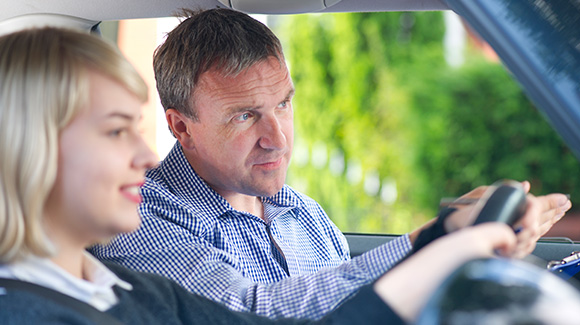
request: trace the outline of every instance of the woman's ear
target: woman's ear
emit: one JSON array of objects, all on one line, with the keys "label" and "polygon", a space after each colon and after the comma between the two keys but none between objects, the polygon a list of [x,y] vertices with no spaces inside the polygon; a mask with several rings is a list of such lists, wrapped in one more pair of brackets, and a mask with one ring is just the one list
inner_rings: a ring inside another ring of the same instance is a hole
[{"label": "woman's ear", "polygon": [[193,137],[190,131],[190,124],[194,122],[189,118],[180,112],[175,109],[170,108],[165,111],[165,114],[168,125],[173,134],[180,143],[183,149],[194,149]]}]

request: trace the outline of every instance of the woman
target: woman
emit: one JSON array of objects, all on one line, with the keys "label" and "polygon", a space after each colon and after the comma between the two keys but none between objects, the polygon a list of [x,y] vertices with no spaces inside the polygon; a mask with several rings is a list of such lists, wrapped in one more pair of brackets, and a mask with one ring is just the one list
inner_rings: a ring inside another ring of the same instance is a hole
[{"label": "woman", "polygon": [[[139,186],[144,182],[144,171],[155,164],[156,158],[143,141],[139,131],[141,104],[148,98],[146,85],[134,69],[114,48],[97,37],[63,29],[45,28],[18,32],[0,38],[0,192],[0,323],[164,323],[212,323],[268,323],[272,321],[249,314],[231,312],[218,304],[187,292],[169,280],[154,275],[135,272],[118,266],[102,264],[87,253],[84,248],[120,233],[136,230],[140,222],[136,207],[140,201]],[[395,323],[414,320],[419,310],[439,282],[455,268],[471,258],[491,255],[497,248],[509,253],[515,246],[515,235],[504,225],[487,224],[457,232],[424,248],[373,285],[367,287],[320,322],[334,323],[358,321],[383,323],[388,319]],[[407,290],[408,281],[413,281],[413,290]],[[453,254],[445,253],[459,245]],[[536,207],[527,213],[539,213]],[[431,266],[425,273],[425,263]]]},{"label": "woman", "polygon": [[[187,294],[167,281],[117,268],[113,272],[84,251],[86,247],[121,232],[132,231],[141,223],[135,206],[140,202],[139,187],[143,182],[145,169],[154,165],[156,158],[141,138],[139,126],[142,103],[148,98],[146,85],[133,68],[116,50],[96,37],[69,31],[48,28],[21,32],[0,38],[0,133],[1,174],[0,219],[0,277],[30,282],[74,298],[127,323],[230,322],[239,318],[218,305]],[[47,321],[85,323],[98,311],[88,314],[60,303],[60,298],[46,299],[33,291],[7,290],[0,303],[0,323],[43,323]],[[194,314],[181,310],[180,296],[191,306],[199,302]],[[110,323],[111,318],[102,318],[102,322]]]}]

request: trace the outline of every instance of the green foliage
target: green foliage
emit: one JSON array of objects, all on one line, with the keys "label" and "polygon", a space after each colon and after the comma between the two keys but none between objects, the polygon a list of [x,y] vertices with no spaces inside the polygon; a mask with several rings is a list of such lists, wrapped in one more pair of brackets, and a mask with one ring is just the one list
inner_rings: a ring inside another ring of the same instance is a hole
[{"label": "green foliage", "polygon": [[[419,166],[432,177],[433,185],[443,185],[436,190],[438,196],[454,196],[459,195],[478,185],[491,183],[500,179],[529,180],[532,184],[532,192],[537,195],[558,192],[572,193],[579,189],[578,162],[516,84],[500,65],[479,60],[475,60],[458,70],[449,69],[445,74],[430,77],[438,79],[436,85],[418,85],[415,91],[415,109],[422,109],[428,120],[424,120],[424,129],[433,136],[423,138],[420,151]],[[430,120],[441,115],[435,124]],[[435,98],[446,98],[443,101]]]},{"label": "green foliage", "polygon": [[442,14],[437,12],[418,12],[414,13],[379,13],[300,15],[284,17],[275,30],[282,40],[297,92],[293,102],[295,113],[295,151],[287,182],[317,200],[342,231],[403,233],[411,230],[436,214],[439,199],[444,196],[458,196],[477,186],[491,183],[502,178],[530,180],[536,194],[559,191],[572,193],[580,184],[577,174],[578,163],[500,65],[484,61],[476,56],[458,70],[445,65],[442,44],[444,26]]}]

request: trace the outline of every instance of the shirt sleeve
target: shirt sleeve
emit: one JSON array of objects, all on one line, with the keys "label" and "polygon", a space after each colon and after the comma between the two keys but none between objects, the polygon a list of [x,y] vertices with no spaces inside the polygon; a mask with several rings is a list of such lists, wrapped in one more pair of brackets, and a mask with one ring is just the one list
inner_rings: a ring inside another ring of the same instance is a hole
[{"label": "shirt sleeve", "polygon": [[90,251],[99,258],[115,262],[139,271],[157,273],[174,280],[189,291],[227,305],[231,310],[249,312],[272,318],[303,318],[315,320],[320,319],[352,296],[363,286],[372,282],[393,266],[410,251],[411,246],[408,235],[404,235],[362,255],[352,259],[335,268],[325,268],[313,274],[290,277],[274,283],[257,283],[244,276],[235,256],[213,246],[201,236],[195,235],[184,227],[168,220],[167,216],[169,212],[158,206],[142,205],[140,212],[142,216],[143,225],[137,232],[117,237],[107,245],[94,247]]}]

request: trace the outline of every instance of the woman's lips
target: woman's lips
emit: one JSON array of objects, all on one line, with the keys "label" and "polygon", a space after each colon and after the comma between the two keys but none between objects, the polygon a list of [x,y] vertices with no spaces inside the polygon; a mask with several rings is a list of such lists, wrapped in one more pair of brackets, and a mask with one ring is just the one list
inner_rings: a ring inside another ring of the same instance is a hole
[{"label": "woman's lips", "polygon": [[140,193],[140,190],[141,186],[145,183],[139,183],[137,184],[129,185],[121,187],[121,192],[123,196],[135,203],[140,204],[142,201],[142,197]]}]

